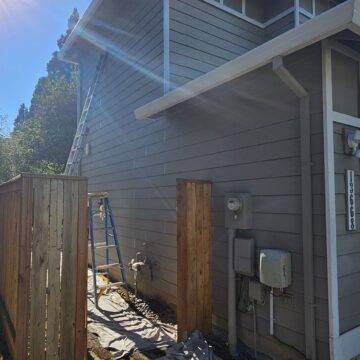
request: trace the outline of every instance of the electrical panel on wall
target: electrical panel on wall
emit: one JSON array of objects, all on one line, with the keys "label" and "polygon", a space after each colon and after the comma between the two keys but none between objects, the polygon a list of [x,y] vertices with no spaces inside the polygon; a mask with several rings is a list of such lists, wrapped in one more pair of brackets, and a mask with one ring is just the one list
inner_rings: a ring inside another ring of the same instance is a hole
[{"label": "electrical panel on wall", "polygon": [[232,229],[248,229],[252,228],[252,199],[250,194],[246,193],[237,193],[233,194],[229,194],[225,195],[225,227]]}]

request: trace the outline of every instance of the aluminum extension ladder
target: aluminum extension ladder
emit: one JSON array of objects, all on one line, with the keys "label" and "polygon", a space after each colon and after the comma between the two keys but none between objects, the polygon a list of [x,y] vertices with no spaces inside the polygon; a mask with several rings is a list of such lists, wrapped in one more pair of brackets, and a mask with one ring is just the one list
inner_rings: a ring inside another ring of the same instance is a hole
[{"label": "aluminum extension ladder", "polygon": [[97,85],[98,84],[104,69],[108,55],[109,54],[105,53],[100,55],[93,81],[88,91],[85,102],[78,125],[69,156],[67,162],[65,170],[65,175],[79,175],[79,167],[84,144],[84,140],[87,134],[88,129],[87,124],[88,115],[92,102]]},{"label": "aluminum extension ladder", "polygon": [[[98,300],[107,288],[117,287],[122,295],[128,300],[128,288],[125,275],[124,267],[121,256],[120,248],[113,215],[109,199],[109,194],[105,192],[98,193],[88,193],[89,215],[89,237],[91,250],[92,264],[94,298],[96,307],[98,307]],[[118,268],[122,277],[122,281],[112,283],[110,280],[109,268]],[[105,264],[97,266],[96,257],[96,250],[105,250]],[[104,242],[100,243],[95,243],[94,231],[102,231],[104,235]],[[117,262],[110,263],[110,249],[115,249],[116,251]],[[103,226],[99,227],[94,227],[94,217],[98,215]],[[105,285],[97,285],[97,276],[99,275],[108,283]],[[107,275],[106,277],[102,275]]]}]

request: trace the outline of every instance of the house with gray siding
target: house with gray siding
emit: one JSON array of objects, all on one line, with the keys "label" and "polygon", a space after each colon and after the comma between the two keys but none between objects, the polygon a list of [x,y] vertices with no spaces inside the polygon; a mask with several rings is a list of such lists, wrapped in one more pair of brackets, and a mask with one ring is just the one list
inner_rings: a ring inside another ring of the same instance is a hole
[{"label": "house with gray siding", "polygon": [[[259,255],[262,249],[278,249],[291,253],[291,285],[273,299],[273,335],[269,330],[271,316],[269,308],[270,294],[266,291],[264,303],[256,305],[257,349],[277,359],[349,360],[360,353],[360,152],[359,66],[360,58],[360,1],[299,0],[94,0],[63,47],[61,55],[64,60],[78,64],[80,76],[78,94],[79,118],[101,54],[108,53],[108,58],[88,116],[86,143],[79,168],[81,175],[88,177],[90,191],[106,191],[110,193],[125,264],[140,253],[147,257],[147,265],[142,272],[138,286],[143,295],[159,298],[176,308],[177,264],[176,231],[176,181],[180,178],[212,181],[212,276],[213,332],[226,338],[230,321],[228,314],[228,234],[225,224],[225,195],[231,193],[249,193],[252,199],[252,228],[238,230],[236,236],[255,239],[256,279],[259,275]],[[238,310],[236,316],[237,337],[250,347],[254,346],[253,313]]]}]

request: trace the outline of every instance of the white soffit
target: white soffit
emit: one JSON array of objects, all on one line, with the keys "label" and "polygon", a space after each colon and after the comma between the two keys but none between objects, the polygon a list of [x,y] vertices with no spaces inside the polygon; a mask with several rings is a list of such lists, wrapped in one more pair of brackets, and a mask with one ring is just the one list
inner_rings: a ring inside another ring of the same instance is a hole
[{"label": "white soffit", "polygon": [[199,95],[207,91],[257,69],[271,62],[273,58],[280,55],[285,56],[326,38],[345,29],[349,29],[360,35],[360,0],[348,0],[301,25],[269,41],[209,72],[195,79],[163,96],[152,101],[138,108],[134,111],[136,119],[141,120],[152,117],[157,114],[176,105]]}]

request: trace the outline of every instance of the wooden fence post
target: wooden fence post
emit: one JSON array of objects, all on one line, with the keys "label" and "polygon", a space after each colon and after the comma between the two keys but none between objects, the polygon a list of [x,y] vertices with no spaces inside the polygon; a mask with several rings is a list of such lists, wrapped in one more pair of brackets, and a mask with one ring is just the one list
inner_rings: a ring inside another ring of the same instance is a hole
[{"label": "wooden fence post", "polygon": [[212,235],[211,218],[211,183],[207,181],[187,180],[180,179],[177,183],[177,309],[178,331],[178,340],[180,341],[187,337],[196,329],[200,330],[205,335],[211,333],[212,313],[211,269],[212,257],[212,244],[211,239]]}]

